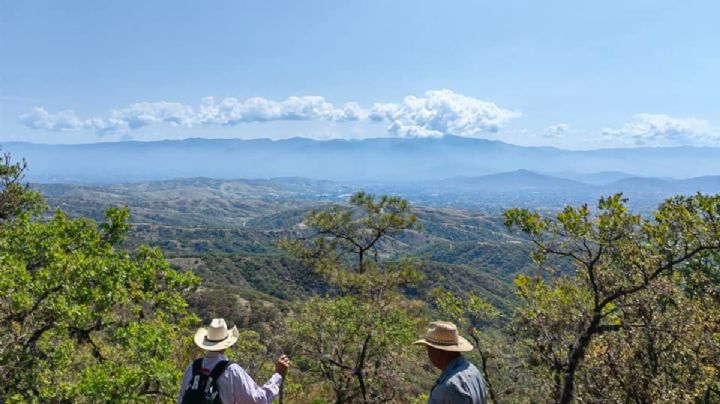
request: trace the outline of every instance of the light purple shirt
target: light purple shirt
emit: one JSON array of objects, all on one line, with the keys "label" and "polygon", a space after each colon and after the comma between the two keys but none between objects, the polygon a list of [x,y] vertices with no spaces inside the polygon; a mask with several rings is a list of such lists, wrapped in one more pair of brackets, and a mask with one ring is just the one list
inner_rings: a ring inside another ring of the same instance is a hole
[{"label": "light purple shirt", "polygon": [[[221,401],[225,404],[244,404],[248,403],[259,404],[266,404],[271,402],[279,392],[282,380],[282,376],[277,373],[273,374],[269,381],[264,386],[258,386],[246,371],[237,364],[231,364],[219,378],[216,383]],[[219,361],[226,360],[223,354],[216,352],[207,352],[202,362],[202,368],[210,371]],[[185,370],[177,402],[179,404],[182,402],[183,395],[191,380],[192,376],[192,362]]]}]

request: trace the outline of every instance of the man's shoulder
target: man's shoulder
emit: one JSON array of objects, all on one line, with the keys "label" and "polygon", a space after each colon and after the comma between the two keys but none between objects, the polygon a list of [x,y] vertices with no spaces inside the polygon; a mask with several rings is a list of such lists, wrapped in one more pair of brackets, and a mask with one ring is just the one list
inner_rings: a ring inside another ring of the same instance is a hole
[{"label": "man's shoulder", "polygon": [[477,367],[469,361],[464,360],[462,364],[455,369],[444,381],[445,384],[451,385],[455,385],[461,383],[470,379],[475,379],[482,380],[482,375]]},{"label": "man's shoulder", "polygon": [[239,377],[244,374],[246,374],[246,371],[238,364],[231,361],[230,361],[226,369],[225,374]]}]

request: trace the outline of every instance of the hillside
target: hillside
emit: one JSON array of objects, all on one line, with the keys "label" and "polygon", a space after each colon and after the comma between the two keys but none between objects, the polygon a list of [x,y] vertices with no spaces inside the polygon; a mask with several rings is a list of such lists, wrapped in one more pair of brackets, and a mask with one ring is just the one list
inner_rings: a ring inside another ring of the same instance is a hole
[{"label": "hillside", "polygon": [[[119,294],[126,288],[143,286],[148,290],[141,294],[154,299],[145,304],[133,306],[144,316],[145,310],[151,314],[167,294],[155,288],[166,280],[172,285],[176,278],[187,277],[188,285],[178,284],[176,305],[205,319],[221,317],[243,328],[248,344],[258,340],[271,342],[257,347],[260,356],[279,349],[298,357],[300,352],[293,344],[323,342],[335,335],[346,336],[348,332],[332,330],[319,338],[295,334],[292,327],[312,328],[327,322],[350,321],[351,330],[358,330],[355,313],[365,314],[377,306],[389,308],[390,304],[373,299],[361,306],[351,283],[348,287],[307,268],[301,259],[315,254],[312,249],[299,251],[310,255],[289,254],[277,247],[278,237],[291,235],[300,242],[314,238],[312,232],[302,232],[303,225],[323,226],[312,218],[304,219],[308,209],[327,207],[330,201],[346,203],[347,195],[306,194],[305,180],[293,179],[284,187],[282,179],[277,182],[232,181],[203,179],[192,179],[154,183],[123,184],[104,187],[53,185],[47,187],[52,204],[74,209],[73,216],[82,211],[100,211],[109,205],[130,203],[130,213],[139,212],[147,222],[134,222],[128,240],[118,245],[104,244],[100,250],[126,259],[137,256],[142,264],[142,270],[126,273],[121,272],[125,264],[107,268],[104,261],[84,260],[85,250],[75,256],[75,250],[86,243],[66,236],[72,228],[92,231],[87,242],[111,239],[114,233],[103,233],[85,220],[72,221],[60,215],[50,220],[59,237],[66,244],[59,248],[49,249],[47,255],[68,254],[50,268],[62,275],[65,267],[81,268],[72,280],[58,285],[53,290],[65,290],[64,285],[81,279],[85,291],[79,296],[83,303],[89,294],[102,299],[107,295],[101,288],[110,282]],[[516,335],[533,344],[539,334],[515,332],[515,324],[531,320],[544,327],[567,324],[568,313],[578,313],[578,303],[587,303],[592,289],[584,279],[570,282],[573,277],[584,273],[582,268],[572,268],[567,257],[579,251],[583,255],[584,236],[575,243],[569,243],[570,252],[562,252],[543,261],[543,266],[551,271],[542,271],[529,259],[535,245],[531,239],[506,230],[501,216],[484,211],[432,206],[414,205],[412,213],[416,214],[420,226],[401,225],[390,230],[368,257],[380,262],[381,270],[343,269],[349,273],[376,278],[365,291],[382,296],[395,276],[404,276],[405,271],[388,270],[402,257],[412,256],[419,276],[407,271],[410,283],[400,283],[393,291],[390,302],[405,304],[410,308],[418,323],[409,322],[406,335],[413,337],[398,344],[408,349],[420,324],[429,316],[452,319],[459,324],[465,325],[449,315],[460,315],[460,321],[471,321],[466,329],[479,348],[494,349],[509,374],[514,378],[519,371],[517,366],[526,356],[526,348],[518,343]],[[355,240],[374,237],[375,229],[362,223],[385,222],[400,209],[405,218],[414,218],[405,208],[404,200],[387,208],[378,208],[371,200],[366,207],[357,205],[358,200],[365,201],[361,193],[351,200],[358,214],[358,221],[351,221],[351,215],[335,214],[330,222],[342,221],[340,232],[359,224],[362,231],[350,233]],[[520,171],[471,179],[465,183],[481,188],[511,182],[517,182],[517,194],[523,194],[529,188],[541,193],[545,183],[559,191],[566,186],[578,186],[574,181],[550,178],[536,173]],[[716,186],[716,178],[702,178],[686,181],[629,178],[620,180],[619,184],[648,192],[662,188],[667,190],[675,185],[694,188]],[[712,305],[699,309],[691,303],[671,305],[673,310],[678,310],[678,331],[672,334],[685,336],[684,329],[699,323],[706,310],[714,310]],[[15,241],[14,233],[9,232],[5,245],[11,245],[18,251],[24,251],[26,245],[31,245],[30,253],[46,254],[46,233],[32,234],[32,240]],[[661,216],[637,223],[636,218],[622,214],[616,215],[624,221],[621,228],[634,229],[665,225]],[[614,279],[623,279],[627,272],[626,260],[622,259],[598,266],[598,270],[615,270]],[[699,224],[698,229],[710,229],[718,211],[714,205],[703,204],[703,196],[697,196],[697,205],[709,209],[707,223]],[[391,307],[390,315],[379,314],[367,317],[369,330],[385,319],[392,323],[396,317],[389,317],[398,309]],[[101,271],[109,276],[119,275],[121,282],[113,281],[98,285],[90,273]],[[155,250],[157,261],[146,261],[153,252],[136,247],[145,243],[161,248],[170,265],[165,265],[159,250]],[[636,247],[638,238],[633,232],[619,251],[633,251],[628,246]],[[165,208],[157,218],[148,215],[145,209],[154,205]],[[20,218],[17,222],[29,228],[42,228],[44,221],[29,222]],[[528,305],[528,290],[544,299],[540,304]],[[293,380],[312,374],[300,364],[296,369]],[[137,278],[152,269],[164,269],[170,275],[154,274],[148,278]],[[123,300],[118,300],[117,307],[120,312],[135,317]],[[613,247],[616,240],[604,234],[590,242],[602,241]],[[559,289],[549,289],[543,284],[534,284],[531,279],[542,279],[548,285],[558,281]],[[573,227],[578,222],[568,213],[558,218]],[[686,291],[699,289],[681,288],[687,284],[680,285],[673,297],[682,299]],[[577,323],[574,319],[568,326],[562,326],[559,332],[573,332]],[[685,306],[693,308],[699,317],[685,318]],[[702,344],[711,339],[713,334],[707,333],[694,338]],[[657,245],[650,245],[646,258],[657,257]],[[332,245],[343,237],[342,233],[328,239],[323,245]],[[343,248],[337,267],[341,267],[350,250]],[[118,344],[104,344],[101,354],[117,348]],[[552,234],[540,241],[563,239],[563,235]],[[710,255],[706,255],[710,271],[717,269]],[[201,281],[197,289],[192,285],[197,285],[188,272],[198,275]],[[672,236],[676,232],[667,230],[682,226],[668,226],[661,231]],[[131,345],[130,356],[145,349]],[[333,256],[337,250],[326,250],[318,256]],[[290,333],[288,338],[274,342],[273,337]],[[704,235],[710,244],[717,240],[716,235]],[[91,263],[84,266],[66,265],[77,261]],[[517,379],[528,380],[527,372],[523,371]],[[578,317],[580,324],[589,316],[579,313]],[[243,214],[241,226],[233,214]],[[655,230],[642,240],[654,240]],[[571,292],[578,287],[585,287],[588,292]],[[176,341],[190,336],[188,331],[183,338],[176,336],[169,340]],[[691,211],[679,209],[675,214],[684,215]],[[589,254],[600,254],[602,247],[595,251],[587,249]],[[380,221],[371,212],[382,211]],[[208,205],[217,207],[223,205],[226,209],[207,209]],[[456,299],[446,293],[463,293]],[[448,314],[456,305],[459,314]],[[334,184],[325,183],[329,190],[336,189]],[[477,294],[484,299],[480,300],[467,293]],[[537,220],[546,220],[542,217],[525,216]],[[463,308],[465,304],[472,305],[471,311]],[[342,303],[343,312],[334,311]],[[146,335],[145,329],[139,329],[139,334]],[[234,222],[233,228],[222,226]],[[678,271],[678,279],[682,279],[683,272]],[[317,301],[322,303],[317,306],[309,305]],[[594,266],[595,260],[584,265]],[[168,328],[178,328],[173,322]],[[616,349],[616,345],[608,345],[609,349]],[[657,244],[666,244],[661,238]],[[682,254],[682,245],[676,248]],[[246,356],[234,354],[243,360]],[[515,385],[514,379],[508,385]]]},{"label": "hillside", "polygon": [[35,187],[43,192],[53,206],[61,207],[72,214],[100,218],[106,206],[125,205],[131,207],[134,223],[159,223],[176,226],[244,227],[249,221],[264,215],[269,215],[282,211],[310,207],[318,200],[324,200],[330,195],[338,195],[351,191],[348,187],[328,182],[291,178],[271,180],[238,180],[230,181],[201,178],[141,183],[114,184],[103,186],[52,184],[36,184]]},{"label": "hillside", "polygon": [[[344,203],[349,187],[345,185],[294,178],[271,180],[222,180],[198,178],[144,183],[131,183],[100,186],[48,184],[35,186],[45,193],[51,206],[63,208],[74,216],[88,215],[100,219],[108,206],[129,205],[133,225],[127,247],[133,247],[145,243],[160,247],[178,267],[191,269],[203,277],[206,287],[227,287],[249,302],[295,299],[309,294],[327,291],[327,286],[277,248],[277,240],[303,221],[309,209],[323,207],[332,202]],[[499,307],[508,309],[513,298],[511,282],[516,274],[530,271],[529,248],[522,240],[508,233],[498,215],[452,208],[415,205],[414,210],[421,224],[421,230],[406,232],[380,246],[383,256],[413,255],[423,260],[423,272],[427,278],[421,287],[407,292],[422,297],[434,287],[443,286],[450,290],[473,290],[489,298]],[[243,315],[253,316],[251,310]]]},{"label": "hillside", "polygon": [[[263,180],[192,178],[145,182],[130,182],[102,185],[35,184],[47,197],[51,205],[63,208],[72,214],[100,218],[105,207],[115,205],[127,205],[131,208],[134,223],[156,223],[174,226],[205,226],[225,228],[266,227],[285,225],[290,218],[297,220],[308,208],[326,203],[343,201],[355,190],[362,189],[375,194],[389,194],[402,196],[416,205],[461,209],[496,214],[511,206],[521,206],[553,211],[567,204],[587,203],[594,204],[599,197],[621,192],[630,199],[630,206],[647,212],[665,198],[678,194],[692,195],[698,192],[711,194],[720,192],[720,176],[705,176],[681,180],[662,178],[625,177],[603,185],[598,185],[522,170],[474,177],[455,177],[440,181],[392,182],[341,182],[294,177]],[[605,178],[613,177],[598,173]]]},{"label": "hillside", "polygon": [[433,287],[442,285],[451,290],[474,290],[489,298],[499,307],[508,308],[513,297],[512,280],[519,274],[534,271],[529,259],[531,246],[506,230],[499,215],[502,209],[513,206],[529,206],[550,211],[560,208],[566,203],[594,203],[598,197],[621,191],[631,198],[631,204],[637,209],[648,209],[664,198],[676,194],[712,193],[720,191],[720,176],[707,176],[684,180],[628,177],[601,186],[522,170],[475,177],[457,177],[446,180],[400,184],[384,183],[346,183],[298,178],[281,178],[269,180],[229,180],[198,178],[102,185],[35,184],[45,194],[51,206],[62,208],[74,216],[89,216],[100,219],[108,206],[128,205],[133,225],[129,246],[145,243],[162,248],[179,265],[194,270],[204,278],[208,285],[229,287],[251,301],[275,298],[282,301],[327,290],[323,283],[303,272],[302,266],[286,257],[276,246],[278,239],[302,222],[309,209],[324,207],[331,203],[344,203],[350,193],[357,189],[365,189],[376,194],[399,194],[412,202],[422,228],[418,231],[408,231],[379,247],[386,256],[412,255],[423,259],[426,280],[420,288],[409,293],[423,295]]}]

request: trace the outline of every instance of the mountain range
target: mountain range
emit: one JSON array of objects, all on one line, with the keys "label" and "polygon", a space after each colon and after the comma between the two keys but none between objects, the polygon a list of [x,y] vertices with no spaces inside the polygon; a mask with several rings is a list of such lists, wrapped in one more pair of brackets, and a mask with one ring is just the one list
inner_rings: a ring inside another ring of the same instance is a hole
[{"label": "mountain range", "polygon": [[301,138],[282,140],[256,139],[250,140],[194,139],[147,142],[128,141],[72,145],[54,145],[13,142],[2,144],[3,151],[10,152],[15,159],[26,158],[30,168],[28,179],[35,182],[56,183],[108,183],[162,180],[178,178],[203,177],[226,179],[246,178],[265,179],[280,177],[297,177],[338,181],[367,181],[390,182],[436,181],[449,178],[474,177],[523,169],[596,185],[630,177],[688,178],[720,174],[720,148],[700,147],[686,147],[607,149],[573,151],[547,147],[524,147],[490,140],[445,136],[441,138],[377,138],[361,140],[334,140],[324,141]]},{"label": "mountain range", "polygon": [[475,177],[461,177],[448,179],[439,183],[448,188],[458,191],[509,192],[527,191],[548,192],[560,191],[565,192],[588,192],[595,190],[601,192],[650,193],[686,194],[698,192],[709,193],[720,193],[720,175],[695,177],[687,179],[680,179],[645,177],[636,177],[626,174],[617,180],[601,183],[569,179],[550,175],[546,175],[522,169],[514,171]]}]

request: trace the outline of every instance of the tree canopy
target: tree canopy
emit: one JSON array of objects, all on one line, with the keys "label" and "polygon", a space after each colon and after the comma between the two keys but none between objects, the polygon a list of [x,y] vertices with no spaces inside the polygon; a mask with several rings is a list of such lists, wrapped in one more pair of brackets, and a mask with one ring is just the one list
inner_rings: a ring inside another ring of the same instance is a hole
[{"label": "tree canopy", "polygon": [[650,218],[629,212],[620,194],[601,199],[595,213],[587,205],[566,208],[553,217],[546,217],[525,209],[512,209],[505,212],[506,224],[527,234],[537,246],[534,259],[547,270],[544,276],[531,277],[521,276],[516,280],[521,303],[517,310],[514,327],[531,354],[528,360],[535,368],[540,379],[546,380],[545,391],[556,403],[569,403],[572,399],[644,402],[670,401],[687,402],[720,398],[718,383],[720,376],[720,315],[717,291],[718,252],[720,248],[720,196],[675,197],[663,202]]},{"label": "tree canopy", "polygon": [[422,315],[423,305],[404,296],[401,288],[419,281],[418,262],[408,259],[391,259],[383,254],[382,243],[392,243],[392,237],[416,226],[416,219],[407,201],[397,197],[376,196],[360,192],[351,197],[349,207],[336,205],[328,209],[310,212],[304,221],[301,232],[294,237],[281,240],[281,245],[307,265],[309,269],[321,273],[343,296],[318,296],[301,303],[289,322],[288,345],[300,355],[299,362],[310,371],[321,376],[329,385],[338,403],[358,402],[362,403],[396,401],[411,390],[412,369],[422,358],[410,344],[415,338]]},{"label": "tree canopy", "polygon": [[[492,402],[720,402],[720,196],[679,196],[666,200],[650,215],[634,214],[620,194],[601,199],[596,206],[569,206],[551,215],[524,209],[508,209],[504,214],[505,225],[519,236],[509,243],[521,253],[532,243],[537,271],[518,275],[514,282],[516,295],[497,307],[489,300],[468,290],[422,289],[424,262],[397,249],[401,239],[421,229],[408,201],[394,196],[376,196],[359,191],[346,203],[312,211],[279,242],[288,253],[269,257],[265,266],[281,263],[294,271],[281,285],[301,281],[318,287],[309,292],[280,294],[277,307],[255,306],[224,290],[208,288],[192,295],[199,314],[220,313],[243,325],[250,322],[249,310],[267,310],[271,321],[253,323],[229,353],[258,379],[272,373],[271,351],[292,353],[296,366],[285,385],[288,398],[294,402],[421,402],[434,377],[422,351],[410,345],[432,317],[454,321],[479,349],[468,354],[485,375]],[[0,325],[0,401],[9,402],[173,402],[181,372],[195,354],[190,337],[199,320],[187,310],[186,296],[201,283],[191,272],[173,269],[159,249],[126,240],[130,228],[128,208],[110,207],[101,221],[49,211],[41,195],[24,184],[25,162],[13,163],[8,154],[0,158]],[[236,262],[263,276],[247,280],[274,286],[274,278],[258,262]],[[206,258],[206,276],[231,276],[215,272],[220,262],[230,257]],[[443,276],[458,267],[442,266]]]},{"label": "tree canopy", "polygon": [[4,214],[0,226],[0,328],[0,400],[7,402],[155,402],[169,399],[177,389],[178,366],[172,359],[181,339],[194,319],[187,311],[183,291],[196,285],[198,280],[195,276],[172,270],[159,250],[143,246],[134,251],[117,248],[127,233],[128,210],[123,208],[109,208],[103,224],[84,218],[72,219],[59,210],[49,217],[40,216],[41,196],[18,182],[22,166],[6,166],[0,174],[3,184],[0,211]]}]

